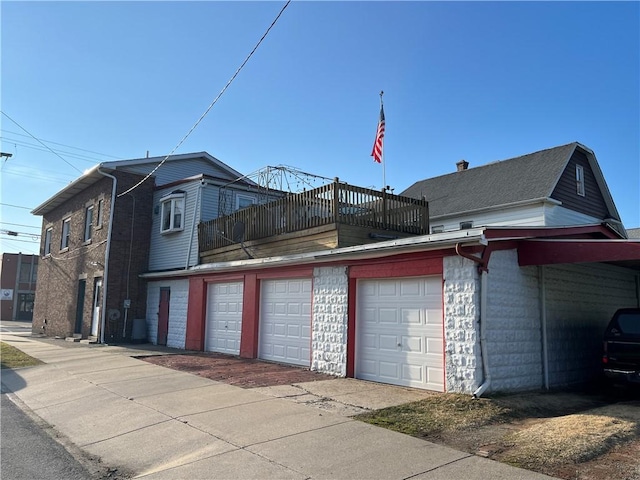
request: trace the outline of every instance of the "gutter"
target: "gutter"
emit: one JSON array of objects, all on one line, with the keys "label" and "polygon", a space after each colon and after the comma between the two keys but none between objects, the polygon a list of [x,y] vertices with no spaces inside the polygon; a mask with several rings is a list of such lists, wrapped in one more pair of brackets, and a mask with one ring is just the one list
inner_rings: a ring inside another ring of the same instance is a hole
[{"label": "gutter", "polygon": [[106,315],[108,280],[109,261],[112,233],[114,212],[115,208],[117,181],[116,177],[103,171],[100,169],[102,165],[97,168],[98,173],[104,176],[112,179],[112,193],[110,207],[110,212],[105,255],[103,277],[102,305],[100,331],[100,338],[99,343],[104,344],[104,332],[106,319]]}]

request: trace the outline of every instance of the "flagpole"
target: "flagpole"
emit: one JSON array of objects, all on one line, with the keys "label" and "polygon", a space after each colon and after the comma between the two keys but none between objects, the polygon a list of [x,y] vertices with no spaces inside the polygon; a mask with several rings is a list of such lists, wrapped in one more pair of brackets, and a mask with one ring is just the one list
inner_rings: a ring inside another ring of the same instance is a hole
[{"label": "flagpole", "polygon": [[[382,188],[385,192],[387,187],[386,180],[386,165],[384,153],[384,144],[383,146],[381,159],[382,157],[383,177],[383,183]],[[383,108],[383,95],[384,93],[381,89],[380,96],[380,100],[381,112]]]}]

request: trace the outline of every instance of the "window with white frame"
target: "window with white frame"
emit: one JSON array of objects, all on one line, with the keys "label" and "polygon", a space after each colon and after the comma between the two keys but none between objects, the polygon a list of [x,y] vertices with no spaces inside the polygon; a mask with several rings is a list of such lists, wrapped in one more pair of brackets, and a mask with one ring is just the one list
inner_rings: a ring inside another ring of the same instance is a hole
[{"label": "window with white frame", "polygon": [[443,233],[444,231],[444,226],[442,225],[437,225],[439,226],[435,226],[431,227],[431,232],[432,234],[439,233]]},{"label": "window with white frame", "polygon": [[62,227],[61,244],[60,246],[61,250],[67,249],[69,248],[70,232],[70,218],[67,218],[62,221]]},{"label": "window with white frame", "polygon": [[236,210],[240,210],[241,209],[246,208],[256,203],[256,199],[250,196],[238,194],[237,196],[236,194]]},{"label": "window with white frame", "polygon": [[96,228],[101,228],[103,223],[103,207],[104,201],[102,198],[98,200],[97,208],[96,221]]},{"label": "window with white frame", "polygon": [[52,232],[53,228],[47,228],[45,232],[44,254],[44,256],[46,256],[51,254],[51,248]]},{"label": "window with white frame", "polygon": [[164,197],[160,200],[161,206],[161,233],[166,233],[183,230],[184,226],[184,213],[185,193],[181,191],[176,191]]},{"label": "window with white frame", "polygon": [[85,218],[84,231],[83,242],[87,242],[91,241],[92,235],[93,217],[94,207],[93,205],[89,205],[85,207]]},{"label": "window with white frame", "polygon": [[467,229],[471,229],[473,226],[473,222],[471,221],[466,221],[464,222],[460,222],[460,229],[462,230]]},{"label": "window with white frame", "polygon": [[581,196],[585,196],[584,170],[582,166],[578,165],[576,165],[576,182],[577,194]]}]

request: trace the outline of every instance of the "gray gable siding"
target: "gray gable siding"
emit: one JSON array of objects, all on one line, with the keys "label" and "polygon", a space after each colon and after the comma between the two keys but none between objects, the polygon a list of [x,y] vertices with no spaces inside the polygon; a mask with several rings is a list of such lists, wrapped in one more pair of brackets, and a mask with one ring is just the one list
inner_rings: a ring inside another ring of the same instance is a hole
[{"label": "gray gable siding", "polygon": [[[207,160],[202,158],[196,158],[192,159],[182,159],[178,161],[167,161],[153,174],[156,186],[160,186],[196,175],[203,174],[219,178],[230,181],[235,180],[229,173],[221,169]],[[146,175],[156,167],[159,163],[150,163],[131,166],[120,167],[120,169],[135,173]]]},{"label": "gray gable siding", "polygon": [[[603,197],[587,158],[583,152],[576,150],[572,156],[566,168],[562,174],[551,196],[553,198],[562,202],[563,206],[569,209],[601,219],[607,218],[609,213]],[[576,181],[576,165],[582,166],[584,172],[585,196],[578,195]]]}]

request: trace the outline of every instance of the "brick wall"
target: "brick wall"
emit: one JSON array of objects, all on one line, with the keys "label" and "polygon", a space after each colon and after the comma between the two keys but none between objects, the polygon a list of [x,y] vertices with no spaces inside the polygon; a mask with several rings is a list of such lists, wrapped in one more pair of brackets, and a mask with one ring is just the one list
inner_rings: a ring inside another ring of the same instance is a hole
[{"label": "brick wall", "polygon": [[[112,180],[106,176],[43,216],[41,253],[34,309],[33,331],[51,336],[68,336],[74,334],[78,309],[79,282],[83,279],[86,283],[84,298],[79,300],[82,314],[81,335],[86,338],[91,332],[95,280],[103,277],[111,200]],[[120,312],[116,321],[106,321],[105,340],[113,342],[130,338],[133,319],[144,314],[146,290],[137,275],[147,270],[153,181],[148,181],[131,193],[136,197],[134,219],[133,202],[130,196],[119,197],[115,203],[112,238],[107,284],[107,310]],[[84,242],[85,208],[89,204],[94,204],[94,217],[91,242]],[[143,177],[121,172],[115,172],[120,193]],[[70,217],[70,231],[69,248],[61,251],[62,220]],[[51,254],[43,258],[45,233],[48,227],[52,228]],[[124,301],[128,296],[131,300],[131,308],[128,314],[129,320],[124,339],[122,333],[124,325]],[[102,203],[102,226],[96,225],[100,199]]]},{"label": "brick wall", "polygon": [[348,303],[348,279],[345,267],[319,267],[314,269],[313,286],[312,350],[311,369],[324,373],[340,376],[346,376],[347,319]]}]

